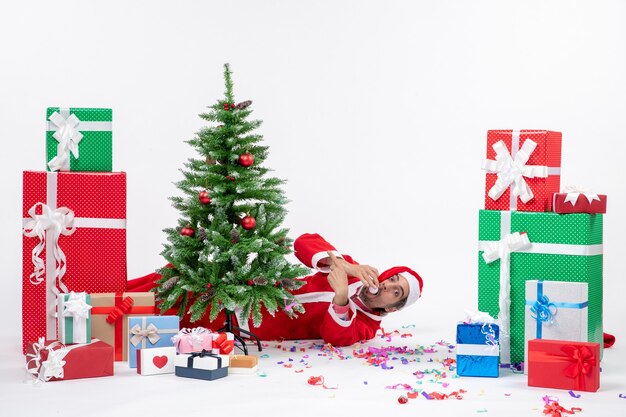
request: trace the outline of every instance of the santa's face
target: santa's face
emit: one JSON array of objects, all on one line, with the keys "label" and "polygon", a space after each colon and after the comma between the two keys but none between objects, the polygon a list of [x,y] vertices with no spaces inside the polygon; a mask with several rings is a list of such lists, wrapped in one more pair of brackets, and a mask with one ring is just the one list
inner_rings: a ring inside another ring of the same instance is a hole
[{"label": "santa's face", "polygon": [[400,274],[396,274],[381,282],[380,284],[378,293],[373,294],[365,289],[362,294],[363,300],[368,307],[373,308],[383,308],[390,312],[397,309],[389,306],[396,304],[408,296],[410,287],[406,278]]}]

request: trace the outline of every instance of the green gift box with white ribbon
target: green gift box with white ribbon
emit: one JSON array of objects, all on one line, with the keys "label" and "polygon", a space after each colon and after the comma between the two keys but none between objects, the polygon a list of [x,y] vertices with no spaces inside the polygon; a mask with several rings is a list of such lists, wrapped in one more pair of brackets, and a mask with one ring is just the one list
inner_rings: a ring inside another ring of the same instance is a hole
[{"label": "green gift box with white ribbon", "polygon": [[69,293],[59,294],[57,304],[57,320],[58,338],[59,342],[66,344],[87,343],[91,343],[91,298],[89,294],[82,292],[77,293],[72,291]]},{"label": "green gift box with white ribbon", "polygon": [[601,214],[561,214],[546,212],[520,212],[479,210],[479,257],[478,261],[479,281],[478,309],[500,319],[501,363],[518,363],[524,361],[525,340],[525,283],[530,280],[547,279],[551,281],[588,283],[588,341],[603,344],[602,307],[603,218]]},{"label": "green gift box with white ribbon", "polygon": [[46,129],[47,169],[51,171],[79,171],[112,172],[112,110],[104,108],[64,108],[52,107],[47,109],[46,118]]}]

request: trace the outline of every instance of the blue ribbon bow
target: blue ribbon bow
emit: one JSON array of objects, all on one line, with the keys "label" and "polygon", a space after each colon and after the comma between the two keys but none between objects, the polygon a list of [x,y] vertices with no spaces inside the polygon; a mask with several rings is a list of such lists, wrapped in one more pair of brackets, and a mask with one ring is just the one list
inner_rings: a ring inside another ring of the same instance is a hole
[{"label": "blue ribbon bow", "polygon": [[554,321],[553,318],[557,312],[557,308],[554,302],[550,302],[549,298],[545,294],[537,297],[538,298],[530,309],[532,318],[538,321],[545,322],[551,325]]},{"label": "blue ribbon bow", "polygon": [[537,283],[537,300],[526,300],[525,304],[531,306],[531,317],[536,320],[537,325],[536,330],[536,338],[541,339],[542,337],[542,325],[544,322],[549,325],[554,324],[554,316],[557,314],[558,308],[570,308],[581,309],[587,307],[588,303],[587,301],[579,303],[561,302],[551,302],[547,295],[543,294],[543,281],[539,280]]}]

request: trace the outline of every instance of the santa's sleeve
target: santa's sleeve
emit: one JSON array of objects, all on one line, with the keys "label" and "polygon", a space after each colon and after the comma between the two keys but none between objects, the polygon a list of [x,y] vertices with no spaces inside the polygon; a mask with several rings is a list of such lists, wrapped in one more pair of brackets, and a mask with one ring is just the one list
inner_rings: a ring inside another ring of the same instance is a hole
[{"label": "santa's sleeve", "polygon": [[336,257],[340,258],[344,257],[336,250],[337,249],[318,234],[303,234],[294,241],[294,251],[296,256],[302,263],[308,267],[317,269],[321,272],[326,273],[330,273],[330,267],[323,265],[318,265],[320,260],[328,257],[327,251],[331,251]]},{"label": "santa's sleeve", "polygon": [[336,311],[331,303],[328,310],[323,319],[320,328],[320,334],[324,341],[335,346],[348,346],[361,341],[372,339],[375,335],[378,328],[378,323],[365,317],[361,314],[357,314],[356,305],[350,300],[348,305],[349,309],[346,317]]}]

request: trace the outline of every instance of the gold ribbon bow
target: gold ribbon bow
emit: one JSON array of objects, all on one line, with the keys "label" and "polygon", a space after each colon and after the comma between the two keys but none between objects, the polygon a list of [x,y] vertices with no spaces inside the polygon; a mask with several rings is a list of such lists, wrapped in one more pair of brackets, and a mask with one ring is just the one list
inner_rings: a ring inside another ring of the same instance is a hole
[{"label": "gold ribbon bow", "polygon": [[156,344],[160,338],[158,332],[158,328],[154,324],[150,323],[144,330],[137,323],[132,327],[130,331],[133,335],[131,338],[131,343],[135,346],[139,345],[143,340],[147,338],[151,344]]}]

